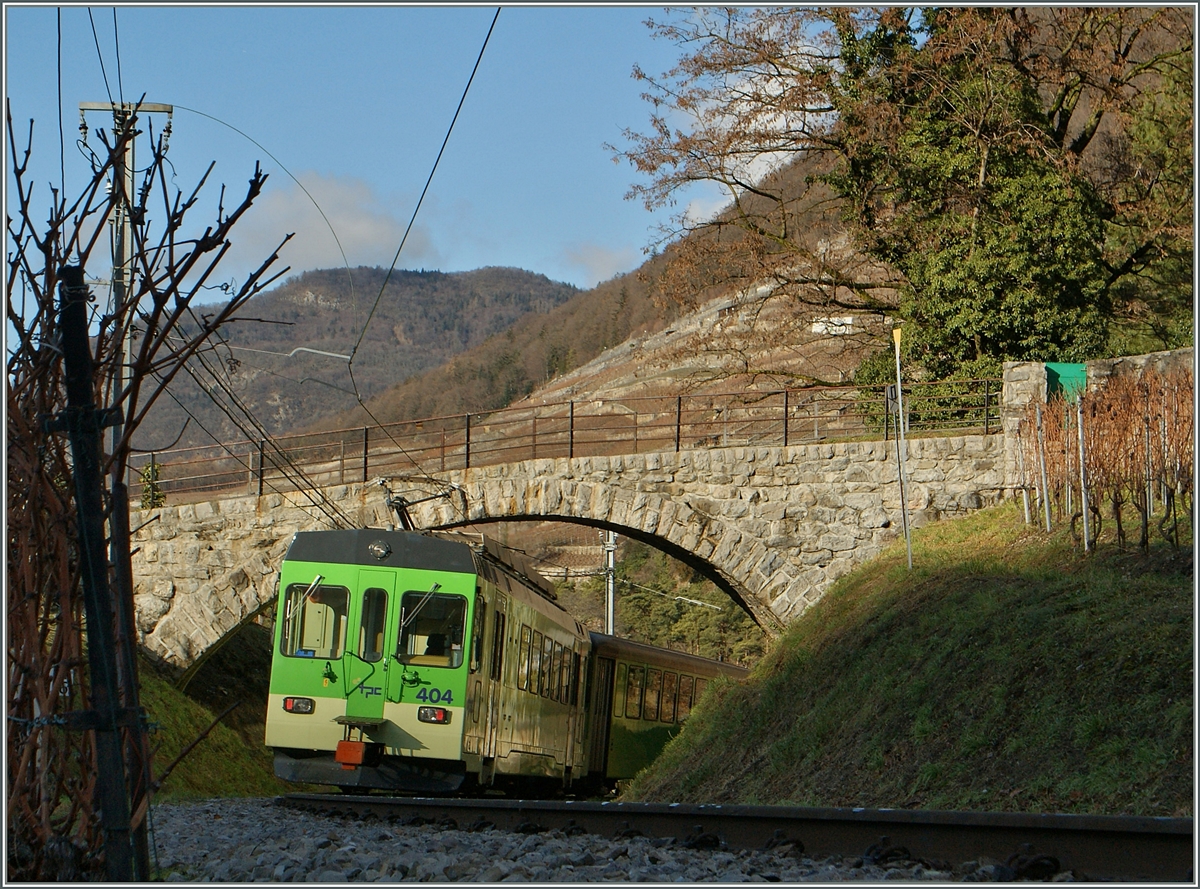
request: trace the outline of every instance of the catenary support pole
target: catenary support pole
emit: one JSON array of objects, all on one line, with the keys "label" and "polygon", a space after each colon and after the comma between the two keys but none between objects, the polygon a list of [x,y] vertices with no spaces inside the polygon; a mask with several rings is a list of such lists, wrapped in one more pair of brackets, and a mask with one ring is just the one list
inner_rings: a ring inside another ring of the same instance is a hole
[{"label": "catenary support pole", "polygon": [[616,533],[610,530],[605,530],[604,536],[605,571],[606,585],[605,620],[605,633],[609,635],[615,635],[615,567]]}]

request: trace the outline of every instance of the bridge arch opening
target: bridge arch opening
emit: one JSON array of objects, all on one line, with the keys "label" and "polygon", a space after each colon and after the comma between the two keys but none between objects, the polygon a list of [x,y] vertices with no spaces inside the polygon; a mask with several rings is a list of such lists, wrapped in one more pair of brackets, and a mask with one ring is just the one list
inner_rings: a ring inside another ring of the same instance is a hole
[{"label": "bridge arch opening", "polygon": [[[762,651],[773,634],[747,604],[746,595],[711,562],[666,539],[626,525],[575,516],[516,515],[447,523],[438,528],[482,532],[543,562],[547,577],[570,585],[563,604],[587,611],[582,591],[592,579],[591,593],[600,597],[594,606],[603,609],[603,545],[600,533],[589,539],[564,531],[568,527],[612,531],[618,536],[617,593],[617,627],[654,623],[652,618],[635,617],[627,610],[622,616],[622,604],[640,598],[664,609],[696,612],[685,622],[690,626],[721,627],[722,639],[727,631],[741,649]],[[672,581],[663,584],[662,577],[642,582],[628,572],[637,570],[620,561],[623,555],[652,573],[666,569]],[[578,553],[571,556],[581,543],[586,552],[581,566]],[[698,581],[706,582],[699,593],[687,588]],[[655,551],[665,558],[656,559],[646,551]],[[630,541],[640,545],[628,553]]]}]

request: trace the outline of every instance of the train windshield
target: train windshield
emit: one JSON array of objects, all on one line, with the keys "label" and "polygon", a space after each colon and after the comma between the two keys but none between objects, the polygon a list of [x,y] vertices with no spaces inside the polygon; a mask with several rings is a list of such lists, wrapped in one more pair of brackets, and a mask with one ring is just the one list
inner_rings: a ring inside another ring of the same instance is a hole
[{"label": "train windshield", "polygon": [[453,668],[462,665],[464,631],[467,600],[463,596],[440,594],[432,592],[410,591],[404,594],[401,602],[402,624],[396,655],[398,660],[405,664],[447,667]]},{"label": "train windshield", "polygon": [[310,584],[290,584],[286,591],[281,650],[284,655],[298,657],[339,658],[345,645],[349,590],[344,587],[319,584],[320,575]]}]

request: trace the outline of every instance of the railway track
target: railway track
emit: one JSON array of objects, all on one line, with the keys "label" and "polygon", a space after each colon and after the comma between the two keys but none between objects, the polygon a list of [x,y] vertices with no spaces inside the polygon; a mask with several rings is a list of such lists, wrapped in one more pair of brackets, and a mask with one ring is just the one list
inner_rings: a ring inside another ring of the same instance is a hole
[{"label": "railway track", "polygon": [[862,856],[880,861],[903,858],[955,863],[988,858],[1008,863],[1015,878],[1042,879],[1058,871],[1070,871],[1087,880],[1171,881],[1192,882],[1194,871],[1193,818],[1183,818],[989,813],[613,802],[390,797],[298,793],[276,798],[276,805],[360,817],[367,815],[467,830],[488,828],[529,833],[560,829],[606,835],[673,837],[696,847],[759,849],[799,840],[806,855]]}]

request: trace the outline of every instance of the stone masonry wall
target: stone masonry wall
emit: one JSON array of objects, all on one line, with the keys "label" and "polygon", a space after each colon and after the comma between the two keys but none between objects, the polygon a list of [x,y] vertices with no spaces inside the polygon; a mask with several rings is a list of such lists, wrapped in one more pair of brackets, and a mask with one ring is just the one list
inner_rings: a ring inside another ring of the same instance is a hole
[{"label": "stone masonry wall", "polygon": [[[767,629],[778,629],[818,599],[832,581],[889,545],[901,532],[894,442],[839,443],[780,448],[736,448],[622,456],[539,460],[439,474],[438,479],[457,486],[466,497],[466,514],[459,496],[418,505],[411,513],[420,528],[513,518],[562,518],[615,526],[630,534],[690,553],[720,585],[745,604]],[[277,567],[294,531],[332,527],[332,522],[300,496],[274,494],[163,508],[133,515],[135,529],[135,602],[140,641],[149,653],[182,669],[192,665],[209,647],[274,600]],[[998,501],[1005,486],[1000,435],[910,440],[907,468],[910,520],[914,528],[943,516],[959,515]],[[393,523],[379,485],[331,488],[326,494],[363,527],[385,527]]]}]

